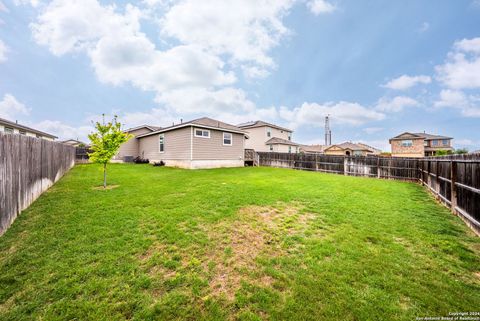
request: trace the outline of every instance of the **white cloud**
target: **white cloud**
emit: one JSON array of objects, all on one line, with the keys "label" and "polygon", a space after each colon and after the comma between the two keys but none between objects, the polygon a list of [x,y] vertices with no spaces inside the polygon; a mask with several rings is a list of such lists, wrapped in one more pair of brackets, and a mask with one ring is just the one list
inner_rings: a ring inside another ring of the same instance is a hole
[{"label": "white cloud", "polygon": [[0,102],[0,117],[5,118],[12,121],[16,120],[16,117],[29,115],[30,109],[26,107],[23,103],[19,102],[13,95],[9,94],[5,94],[3,98]]},{"label": "white cloud", "polygon": [[0,12],[2,12],[2,11],[7,13],[9,12],[8,8],[4,5],[2,1],[0,1]]},{"label": "white cloud", "polygon": [[373,134],[384,130],[384,128],[380,127],[367,127],[362,130],[368,134]]},{"label": "white cloud", "polygon": [[[34,37],[39,44],[48,46],[53,54],[62,55],[71,52],[84,52],[90,57],[92,65],[98,78],[101,82],[119,85],[127,83],[144,90],[157,92],[157,100],[181,111],[192,111],[200,109],[216,108],[220,99],[224,99],[223,106],[233,100],[242,99],[237,96],[230,97],[224,93],[235,93],[240,90],[231,90],[222,87],[233,84],[237,79],[232,71],[224,71],[225,64],[220,57],[209,52],[204,47],[194,44],[178,45],[164,51],[156,49],[155,45],[140,29],[140,20],[144,14],[137,8],[127,4],[124,13],[119,13],[115,6],[102,6],[95,0],[74,1],[56,0],[47,7],[32,26]],[[213,106],[205,106],[200,103],[210,101]]]},{"label": "white cloud", "polygon": [[383,87],[396,90],[405,90],[415,86],[419,84],[427,84],[431,83],[431,77],[423,75],[415,76],[414,76],[403,75],[399,77],[391,80],[389,82],[381,86]]},{"label": "white cloud", "polygon": [[45,120],[38,123],[30,124],[33,128],[52,134],[56,136],[61,140],[72,139],[78,139],[87,143],[88,139],[88,134],[94,130],[92,126],[88,126],[86,125],[77,127],[71,126],[60,121],[52,120]]},{"label": "white cloud", "polygon": [[254,64],[257,70],[254,74],[258,73],[262,76],[275,65],[272,59],[269,55],[269,51],[278,44],[281,38],[288,34],[288,30],[281,21],[295,1],[291,0],[234,0],[230,1],[218,0],[207,1],[185,0],[172,5],[160,21],[162,34],[176,39],[185,44],[195,44],[216,55],[227,55],[233,64]]},{"label": "white cloud", "polygon": [[317,15],[326,13],[330,13],[336,10],[335,6],[329,2],[324,0],[312,0],[307,3],[307,5],[313,14]]},{"label": "white cloud", "polygon": [[2,40],[0,38],[0,63],[2,63],[6,61],[7,59],[7,53],[9,49],[8,48]]},{"label": "white cloud", "polygon": [[421,26],[418,30],[419,33],[423,33],[429,30],[430,28],[430,24],[427,22],[423,22]]},{"label": "white cloud", "polygon": [[444,89],[440,93],[440,99],[434,103],[434,107],[441,108],[446,107],[459,109],[462,115],[466,117],[480,117],[480,96],[468,95],[461,91],[457,90]]},{"label": "white cloud", "polygon": [[13,1],[16,6],[25,5],[30,5],[34,7],[38,7],[39,6],[41,2],[38,0],[15,0]]},{"label": "white cloud", "polygon": [[402,111],[405,107],[415,107],[420,105],[419,102],[412,98],[404,96],[397,96],[393,98],[392,99],[383,97],[377,102],[376,109],[383,112],[398,112]]},{"label": "white cloud", "polygon": [[455,42],[453,49],[448,55],[446,62],[442,65],[436,66],[437,78],[446,86],[453,89],[469,89],[480,88],[480,38],[475,38],[471,39],[465,39]]},{"label": "white cloud", "polygon": [[336,122],[354,126],[363,124],[367,122],[381,120],[385,118],[384,114],[375,110],[367,108],[357,103],[347,102],[342,101],[335,103],[331,102],[323,104],[311,103],[304,103],[299,107],[293,109],[289,109],[285,107],[281,107],[279,111],[280,117],[289,122],[292,128],[296,128],[303,125],[317,126],[318,127],[323,126],[325,116],[330,115],[332,119]]}]

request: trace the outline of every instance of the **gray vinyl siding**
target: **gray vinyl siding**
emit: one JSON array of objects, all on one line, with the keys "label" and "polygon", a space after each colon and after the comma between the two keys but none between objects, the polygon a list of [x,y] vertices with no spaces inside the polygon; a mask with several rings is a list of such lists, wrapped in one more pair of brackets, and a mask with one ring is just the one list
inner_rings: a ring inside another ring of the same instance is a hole
[{"label": "gray vinyl siding", "polygon": [[240,134],[232,133],[233,143],[232,141],[232,146],[227,146],[223,145],[223,131],[217,130],[210,130],[210,138],[197,137],[193,136],[193,160],[236,160],[243,159],[244,153],[244,135]]},{"label": "gray vinyl siding", "polygon": [[190,160],[190,145],[191,127],[185,127],[163,133],[165,140],[164,152],[160,154],[159,147],[159,134],[144,137],[139,139],[139,152],[142,157],[152,160],[165,160],[169,159],[176,160]]},{"label": "gray vinyl siding", "polygon": [[[139,156],[139,140],[135,138],[131,138],[130,140],[125,143],[121,145],[118,153],[115,157],[114,159],[121,160],[126,156],[131,156],[135,157]],[[130,134],[136,136],[150,132],[150,130],[146,128],[141,128],[130,132]]]}]

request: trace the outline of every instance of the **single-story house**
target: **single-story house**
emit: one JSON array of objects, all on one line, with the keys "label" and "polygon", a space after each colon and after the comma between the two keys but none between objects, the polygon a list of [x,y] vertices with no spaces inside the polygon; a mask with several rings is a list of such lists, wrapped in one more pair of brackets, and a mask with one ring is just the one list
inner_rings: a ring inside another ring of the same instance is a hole
[{"label": "single-story house", "polygon": [[52,135],[36,129],[22,125],[17,122],[10,121],[2,118],[0,118],[0,131],[9,134],[17,134],[22,135],[39,138],[47,140],[53,140],[57,139],[57,136]]},{"label": "single-story house", "polygon": [[337,155],[344,155],[349,156],[353,155],[357,156],[376,155],[380,154],[381,150],[375,148],[368,145],[362,143],[358,143],[344,142],[345,143],[330,145],[305,145],[301,146],[300,151],[307,154],[314,154]]},{"label": "single-story house", "polygon": [[83,142],[75,139],[68,139],[60,142],[67,145],[70,145],[76,147],[85,147],[89,145]]},{"label": "single-story house", "polygon": [[368,155],[373,154],[373,151],[366,147],[356,144],[349,142],[344,142],[344,143],[332,145],[331,145],[323,150],[326,155],[336,155],[357,156],[364,156]]},{"label": "single-story house", "polygon": [[124,160],[139,157],[147,159],[152,163],[163,161],[166,166],[171,166],[194,169],[201,168],[232,167],[244,167],[244,153],[246,132],[235,126],[209,118],[205,117],[163,128],[157,128],[150,126],[140,126],[126,131],[136,136],[121,146],[120,150],[115,159]]}]

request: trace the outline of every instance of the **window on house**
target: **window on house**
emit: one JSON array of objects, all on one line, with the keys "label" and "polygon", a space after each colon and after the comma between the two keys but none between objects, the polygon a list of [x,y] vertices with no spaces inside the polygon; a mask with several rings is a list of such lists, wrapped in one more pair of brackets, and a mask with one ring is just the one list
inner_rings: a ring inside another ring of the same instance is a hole
[{"label": "window on house", "polygon": [[272,151],[273,151],[273,145],[269,145],[269,150]]},{"label": "window on house", "polygon": [[292,149],[292,147],[290,146],[288,146],[288,152],[291,153]]},{"label": "window on house", "polygon": [[402,140],[401,142],[401,146],[404,147],[409,147],[413,146],[413,141],[411,140]]},{"label": "window on house", "polygon": [[271,129],[269,128],[267,128],[267,137],[271,137]]},{"label": "window on house", "polygon": [[425,140],[424,142],[424,146],[426,147],[430,144],[427,143],[429,142]]},{"label": "window on house", "polygon": [[432,142],[433,146],[438,146],[438,140],[433,140]]},{"label": "window on house", "polygon": [[195,137],[210,138],[210,132],[209,130],[201,129],[195,129]]},{"label": "window on house", "polygon": [[14,129],[9,127],[5,127],[4,130],[5,133],[13,134],[14,133]]},{"label": "window on house", "polygon": [[442,143],[444,146],[448,146],[449,144],[449,140],[444,139],[443,141],[442,139]]},{"label": "window on house", "polygon": [[291,141],[291,134],[288,135],[288,140]]},{"label": "window on house", "polygon": [[22,135],[26,135],[26,131],[22,130],[19,130],[19,134]]},{"label": "window on house", "polygon": [[36,138],[41,138],[43,137],[39,134],[36,134]]},{"label": "window on house", "polygon": [[159,137],[159,152],[163,153],[165,149],[165,139],[164,134],[160,134]]},{"label": "window on house", "polygon": [[223,145],[230,145],[231,147],[232,143],[232,134],[230,133],[225,133],[224,131],[223,136]]}]

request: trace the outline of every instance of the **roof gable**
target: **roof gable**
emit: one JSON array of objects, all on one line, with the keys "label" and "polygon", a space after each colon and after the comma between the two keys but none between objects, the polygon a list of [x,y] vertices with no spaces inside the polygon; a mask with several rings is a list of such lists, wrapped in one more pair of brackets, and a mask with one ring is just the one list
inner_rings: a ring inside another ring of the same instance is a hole
[{"label": "roof gable", "polygon": [[288,132],[292,133],[294,132],[290,129],[285,128],[277,125],[266,122],[264,121],[259,120],[255,121],[252,121],[236,125],[240,128],[245,129],[263,127],[269,127],[274,128]]}]

